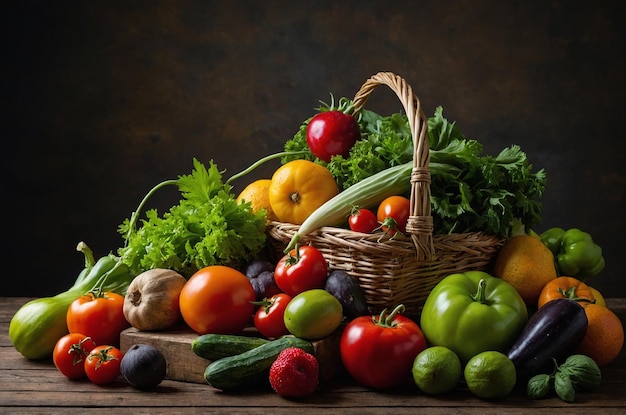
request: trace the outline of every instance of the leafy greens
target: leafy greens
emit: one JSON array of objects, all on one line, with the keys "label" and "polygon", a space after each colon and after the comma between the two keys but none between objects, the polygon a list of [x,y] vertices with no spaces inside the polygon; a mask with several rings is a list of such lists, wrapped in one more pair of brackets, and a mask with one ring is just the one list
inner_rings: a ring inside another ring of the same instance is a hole
[{"label": "leafy greens", "polygon": [[[231,191],[231,186],[222,182],[222,177],[215,164],[211,161],[208,170],[199,160],[193,159],[194,169],[190,175],[182,175],[176,180],[167,181],[159,184],[148,194],[132,217],[123,221],[118,230],[124,237],[126,245],[118,250],[118,254],[134,273],[138,274],[152,268],[168,268],[179,272],[187,278],[196,271],[206,266],[220,264],[237,268],[249,261],[266,245],[266,216],[264,210],[253,214],[250,202],[239,204]],[[178,186],[182,199],[161,217],[155,209],[147,210],[140,229],[134,229],[141,206],[156,189],[166,184],[174,184]]]},{"label": "leafy greens", "polygon": [[[544,168],[534,172],[526,154],[517,144],[504,149],[496,157],[483,154],[483,147],[477,140],[465,138],[456,124],[444,118],[442,107],[437,107],[433,117],[428,119],[431,183],[431,202],[435,233],[458,233],[482,231],[488,233],[510,236],[515,223],[520,222],[529,229],[541,222],[542,206],[540,200],[546,185],[546,176]],[[364,109],[357,114],[362,136],[352,148],[348,157],[336,156],[327,163],[316,158],[310,153],[303,155],[283,157],[283,162],[296,158],[305,158],[326,166],[334,176],[340,188],[345,189],[363,179],[392,166],[413,162],[413,144],[407,117],[400,113],[383,116]],[[310,117],[302,125],[293,138],[285,143],[285,151],[307,151],[306,128]],[[323,111],[330,108],[322,106],[318,110]]]}]

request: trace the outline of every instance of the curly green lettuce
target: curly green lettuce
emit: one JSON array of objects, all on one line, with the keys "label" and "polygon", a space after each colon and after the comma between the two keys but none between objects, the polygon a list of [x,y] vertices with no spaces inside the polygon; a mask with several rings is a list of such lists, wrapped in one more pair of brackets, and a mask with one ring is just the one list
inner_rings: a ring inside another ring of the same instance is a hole
[{"label": "curly green lettuce", "polygon": [[135,230],[136,217],[140,209],[129,219],[125,219],[118,230],[124,237],[126,245],[117,251],[123,262],[136,274],[154,268],[167,268],[177,271],[186,277],[191,276],[197,270],[210,265],[224,265],[239,268],[252,259],[264,248],[266,240],[266,213],[262,210],[254,214],[250,203],[237,204],[236,197],[231,191],[231,186],[223,183],[222,177],[212,160],[208,169],[194,158],[194,169],[190,175],[182,175],[176,180],[160,183],[155,189],[164,184],[177,184],[183,199],[160,217],[156,209],[145,211],[146,219],[141,220],[141,226]]},{"label": "curly green lettuce", "polygon": [[[432,213],[435,225],[435,232],[440,234],[482,231],[488,233],[509,236],[515,224],[521,222],[529,229],[541,222],[542,205],[540,199],[546,186],[546,172],[542,169],[534,171],[526,155],[517,144],[504,149],[496,157],[483,154],[483,147],[477,140],[466,138],[455,123],[444,118],[442,108],[438,106],[433,117],[428,118],[430,157]],[[283,158],[283,162],[296,158],[306,158],[326,166],[334,176],[340,188],[345,189],[369,176],[396,165],[413,162],[413,144],[407,117],[399,112],[385,117],[368,110],[361,110],[358,120],[362,137],[353,147],[347,157],[335,156],[327,163],[314,157],[311,153]],[[285,143],[285,151],[304,151],[308,149],[306,142],[306,127],[310,117],[302,125],[293,138]],[[321,106],[320,111],[329,109]]]}]

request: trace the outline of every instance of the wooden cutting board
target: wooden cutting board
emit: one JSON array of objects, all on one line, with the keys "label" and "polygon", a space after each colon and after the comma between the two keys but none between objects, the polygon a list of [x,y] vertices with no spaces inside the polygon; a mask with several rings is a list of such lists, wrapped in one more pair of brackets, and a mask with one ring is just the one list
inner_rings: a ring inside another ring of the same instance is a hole
[{"label": "wooden cutting board", "polygon": [[[131,327],[123,331],[120,336],[121,351],[126,352],[133,344],[149,344],[159,349],[163,354],[167,362],[166,379],[195,383],[206,383],[203,376],[204,372],[210,361],[197,356],[191,349],[191,343],[199,335],[186,325],[182,325],[168,331],[158,332],[144,332]],[[326,338],[313,342],[314,349],[320,366],[320,381],[327,381],[332,378],[341,366],[341,361],[339,351],[339,342],[342,331],[342,327]],[[258,335],[254,328],[246,328],[242,334],[249,335]]]}]

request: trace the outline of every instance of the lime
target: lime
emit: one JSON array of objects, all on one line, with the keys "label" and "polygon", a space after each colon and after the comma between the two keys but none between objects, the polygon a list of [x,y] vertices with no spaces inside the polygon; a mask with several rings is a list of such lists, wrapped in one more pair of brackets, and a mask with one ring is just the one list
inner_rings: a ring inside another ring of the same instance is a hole
[{"label": "lime", "polygon": [[488,399],[496,399],[504,397],[511,393],[516,383],[516,370],[512,361],[505,354],[495,351],[486,351],[476,355],[469,360],[465,367],[464,372],[465,380],[470,391],[479,398]]},{"label": "lime", "polygon": [[418,388],[425,393],[430,394],[439,394],[451,391],[456,387],[462,375],[462,368],[460,360],[456,353],[444,346],[434,346],[425,349],[416,356],[412,369],[413,378]]}]

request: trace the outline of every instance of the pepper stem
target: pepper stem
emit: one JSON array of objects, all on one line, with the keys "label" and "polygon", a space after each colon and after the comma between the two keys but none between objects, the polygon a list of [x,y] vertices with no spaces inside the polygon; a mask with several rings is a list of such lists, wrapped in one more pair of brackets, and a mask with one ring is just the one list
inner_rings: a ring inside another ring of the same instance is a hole
[{"label": "pepper stem", "polygon": [[482,304],[486,304],[486,293],[485,295],[486,287],[486,281],[485,279],[481,279],[478,284],[477,292],[476,293],[472,298],[473,300]]},{"label": "pepper stem", "polygon": [[87,245],[85,242],[82,241],[77,244],[76,250],[83,253],[85,260],[85,268],[91,269],[95,264],[96,262],[93,252]]}]

